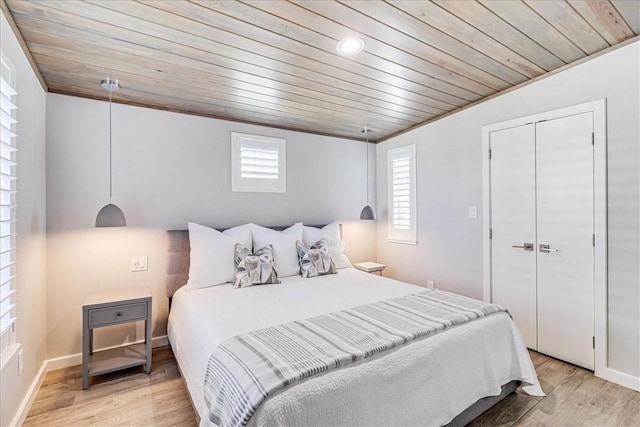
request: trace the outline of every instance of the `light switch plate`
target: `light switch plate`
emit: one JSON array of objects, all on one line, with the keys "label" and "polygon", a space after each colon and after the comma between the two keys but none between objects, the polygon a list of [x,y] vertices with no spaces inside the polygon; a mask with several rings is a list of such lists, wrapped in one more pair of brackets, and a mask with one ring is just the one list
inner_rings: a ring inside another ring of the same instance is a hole
[{"label": "light switch plate", "polygon": [[132,272],[142,271],[146,271],[148,269],[147,266],[147,256],[133,256],[135,257],[131,257],[130,270]]},{"label": "light switch plate", "polygon": [[471,207],[469,207],[469,218],[472,219],[477,219],[478,215],[478,211],[477,207],[473,206]]}]

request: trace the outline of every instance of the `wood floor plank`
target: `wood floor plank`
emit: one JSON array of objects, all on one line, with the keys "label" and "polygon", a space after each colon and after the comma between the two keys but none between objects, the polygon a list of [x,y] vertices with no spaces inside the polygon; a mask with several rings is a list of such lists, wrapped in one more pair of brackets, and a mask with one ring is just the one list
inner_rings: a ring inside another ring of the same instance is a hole
[{"label": "wood floor plank", "polygon": [[536,369],[541,365],[550,359],[549,356],[544,355],[541,353],[539,353],[531,351],[530,354],[533,364]]},{"label": "wood floor plank", "polygon": [[552,359],[544,365],[547,373],[552,372],[549,363],[554,361],[559,368],[554,375],[547,375],[546,380],[553,378],[557,380],[557,386],[528,414],[533,418],[547,425],[570,425],[601,426],[640,425],[640,393],[616,385],[594,376],[592,372],[576,367],[570,375],[565,376],[569,371],[563,362]]},{"label": "wood floor plank", "polygon": [[516,423],[512,424],[512,426],[517,427],[547,427],[547,425],[543,423],[528,415],[525,415],[519,419]]},{"label": "wood floor plank", "polygon": [[39,414],[53,411],[64,408],[70,407],[74,402],[76,396],[72,393],[56,393],[40,399],[31,407],[30,414],[35,415]]},{"label": "wood floor plank", "polygon": [[511,426],[522,417],[540,401],[536,398],[520,392],[517,392],[507,397],[497,405],[491,408],[471,423],[469,427],[502,426]]},{"label": "wood floor plank", "polygon": [[536,369],[540,383],[544,392],[549,393],[560,384],[568,379],[580,368],[549,357],[544,363],[536,367]]},{"label": "wood floor plank", "polygon": [[[180,375],[176,375],[177,367],[173,354],[168,347],[154,349],[154,366],[151,374],[147,375],[138,367],[92,378],[91,387],[84,391],[81,387],[81,367],[66,368],[48,373],[23,426],[78,426],[99,425],[104,426],[127,425],[168,425],[195,426],[195,415]],[[71,398],[72,404],[68,404]]]},{"label": "wood floor plank", "polygon": [[[154,349],[154,364],[152,373],[147,376],[140,367],[92,378],[92,384],[88,390],[81,390],[81,371],[79,366],[49,372],[46,377],[23,426],[138,426],[142,427],[197,426],[197,419],[171,349],[165,347]],[[537,427],[558,426],[640,426],[640,393],[596,377],[589,371],[530,350],[531,357],[547,397],[528,396],[519,390],[505,399],[472,422],[470,427],[499,426]]]}]

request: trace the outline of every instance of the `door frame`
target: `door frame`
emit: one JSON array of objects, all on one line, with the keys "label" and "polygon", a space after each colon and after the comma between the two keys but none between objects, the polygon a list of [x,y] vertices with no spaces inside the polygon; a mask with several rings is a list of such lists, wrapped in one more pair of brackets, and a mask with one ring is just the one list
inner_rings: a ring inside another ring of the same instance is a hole
[{"label": "door frame", "polygon": [[594,328],[595,342],[594,359],[595,375],[617,382],[608,368],[607,283],[607,179],[606,126],[606,98],[594,101],[484,126],[482,130],[483,206],[483,297],[486,302],[491,301],[491,246],[490,233],[491,223],[490,160],[489,156],[490,136],[492,132],[546,120],[555,119],[589,112],[593,113],[594,151],[594,227],[595,237],[594,260]]}]

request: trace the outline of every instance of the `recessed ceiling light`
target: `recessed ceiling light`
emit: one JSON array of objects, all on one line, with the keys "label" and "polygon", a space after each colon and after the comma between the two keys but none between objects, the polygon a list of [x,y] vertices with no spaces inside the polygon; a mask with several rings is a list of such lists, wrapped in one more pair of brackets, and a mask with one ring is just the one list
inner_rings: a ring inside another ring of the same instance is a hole
[{"label": "recessed ceiling light", "polygon": [[362,51],[364,47],[364,42],[362,39],[355,37],[349,37],[339,41],[337,45],[337,50],[339,54],[347,56],[354,55]]}]

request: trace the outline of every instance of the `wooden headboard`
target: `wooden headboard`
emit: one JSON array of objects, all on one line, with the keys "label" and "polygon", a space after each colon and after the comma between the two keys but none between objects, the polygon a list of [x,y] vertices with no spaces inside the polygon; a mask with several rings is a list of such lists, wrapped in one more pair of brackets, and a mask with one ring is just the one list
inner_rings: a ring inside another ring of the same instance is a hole
[{"label": "wooden headboard", "polygon": [[[189,234],[188,230],[168,230],[168,257],[166,277],[166,295],[171,299],[176,291],[187,283],[190,263],[190,251]],[[279,231],[284,230],[290,226],[275,226],[267,228]],[[312,227],[321,228],[325,225],[310,225]],[[225,229],[216,229],[222,231]]]}]

